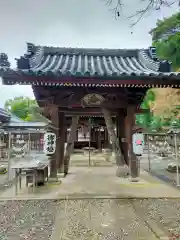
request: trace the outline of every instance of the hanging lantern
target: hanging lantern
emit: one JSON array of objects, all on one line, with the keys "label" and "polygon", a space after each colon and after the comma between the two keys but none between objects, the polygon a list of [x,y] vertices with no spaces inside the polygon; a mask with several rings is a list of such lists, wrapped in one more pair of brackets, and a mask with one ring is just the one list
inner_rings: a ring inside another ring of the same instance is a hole
[{"label": "hanging lantern", "polygon": [[141,133],[137,133],[133,134],[132,138],[133,150],[134,154],[138,155],[136,156],[141,156],[143,154],[144,144],[144,135]]},{"label": "hanging lantern", "polygon": [[56,134],[51,132],[47,132],[49,133],[45,133],[44,136],[44,153],[47,155],[53,155],[55,153],[56,147]]}]

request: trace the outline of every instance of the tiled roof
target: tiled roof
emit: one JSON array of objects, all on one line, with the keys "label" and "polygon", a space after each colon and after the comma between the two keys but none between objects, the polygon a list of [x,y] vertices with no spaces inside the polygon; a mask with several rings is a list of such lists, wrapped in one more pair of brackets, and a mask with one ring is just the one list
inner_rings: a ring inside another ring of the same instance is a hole
[{"label": "tiled roof", "polygon": [[159,61],[153,51],[155,50],[154,48],[144,49],[94,49],[72,48],[65,48],[49,47],[37,46],[28,42],[28,51],[24,56],[17,60],[17,65],[19,71],[29,75],[36,75],[41,76],[45,75],[52,76],[63,76],[86,77],[118,77],[118,79],[123,78],[126,76],[158,76],[162,77],[162,75],[168,76],[170,75],[177,76],[179,73],[171,73],[171,64],[167,61]]},{"label": "tiled roof", "polygon": [[11,121],[8,123],[3,125],[5,128],[5,126],[8,127],[27,128],[44,128],[48,126],[48,123],[40,122],[24,122],[26,121],[20,122],[11,122]]},{"label": "tiled roof", "polygon": [[54,129],[57,129],[54,126],[49,123],[41,122],[10,122],[12,121],[2,124],[2,128],[6,130],[14,129],[13,130],[13,132],[21,130],[29,132],[29,133],[35,131],[35,129],[38,133],[39,130]]},{"label": "tiled roof", "polygon": [[8,121],[10,119],[10,115],[5,109],[1,108],[0,109],[0,119],[3,119],[3,121]]}]

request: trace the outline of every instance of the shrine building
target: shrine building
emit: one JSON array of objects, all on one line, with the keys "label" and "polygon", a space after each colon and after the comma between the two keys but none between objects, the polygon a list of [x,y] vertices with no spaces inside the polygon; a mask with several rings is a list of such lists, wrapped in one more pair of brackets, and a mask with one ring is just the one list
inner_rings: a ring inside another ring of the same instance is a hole
[{"label": "shrine building", "polygon": [[[56,134],[57,134],[56,152],[51,158],[51,167],[52,175],[56,177],[57,171],[56,166],[67,175],[69,162],[69,156],[64,156],[65,133],[71,125],[71,136],[69,142],[69,146],[74,146],[75,137],[78,124],[83,125],[90,116],[94,126],[99,128],[103,125],[105,130],[103,140],[104,147],[108,144],[109,138],[112,142],[113,148],[116,154],[116,163],[119,167],[124,164],[128,165],[130,169],[131,177],[136,178],[138,174],[137,158],[132,149],[132,135],[135,122],[135,114],[144,112],[147,110],[140,110],[140,106],[148,89],[153,88],[165,88],[167,87],[180,88],[180,73],[171,72],[171,63],[165,60],[158,59],[156,55],[156,50],[153,46],[147,49],[108,49],[68,48],[45,46],[38,46],[31,43],[27,43],[27,52],[22,56],[17,59],[17,68],[13,69],[0,66],[0,75],[5,85],[19,84],[22,85],[31,85],[38,103],[44,110],[44,115],[50,119],[57,128]],[[98,144],[98,136],[94,136],[93,141]],[[116,125],[117,132],[114,131],[114,125]]]}]

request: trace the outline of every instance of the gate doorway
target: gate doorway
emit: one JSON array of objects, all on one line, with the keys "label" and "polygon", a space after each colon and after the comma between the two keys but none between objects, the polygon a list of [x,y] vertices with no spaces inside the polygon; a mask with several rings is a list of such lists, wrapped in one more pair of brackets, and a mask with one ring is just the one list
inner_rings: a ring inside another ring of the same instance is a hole
[{"label": "gate doorway", "polygon": [[101,125],[96,124],[98,120],[97,120],[93,122],[92,118],[89,118],[89,120],[85,122],[80,122],[78,129],[77,128],[76,140],[74,143],[74,150],[72,156],[71,154],[70,166],[77,167],[81,167],[79,166],[86,167],[111,166],[116,165],[114,155],[110,144],[108,138],[107,128],[106,128],[105,124]]}]

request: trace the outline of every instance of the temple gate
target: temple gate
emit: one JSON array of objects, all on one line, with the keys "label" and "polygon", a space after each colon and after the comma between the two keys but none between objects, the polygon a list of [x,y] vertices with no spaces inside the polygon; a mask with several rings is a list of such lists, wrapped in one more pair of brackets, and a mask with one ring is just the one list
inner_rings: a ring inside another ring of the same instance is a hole
[{"label": "temple gate", "polygon": [[[129,170],[133,181],[138,177],[138,170],[137,159],[132,149],[132,135],[135,122],[135,114],[142,112],[139,108],[148,89],[151,88],[170,87],[179,88],[180,84],[180,73],[171,73],[171,64],[167,61],[162,61],[157,58],[155,52],[155,48],[151,47],[148,49],[95,49],[65,48],[41,46],[37,46],[31,43],[27,43],[27,53],[17,60],[17,69],[13,70],[8,67],[0,66],[0,74],[3,79],[3,83],[7,85],[15,84],[26,85],[31,85],[38,103],[44,110],[44,115],[49,118],[56,127],[57,141],[57,149],[51,160],[51,173],[52,177],[57,177],[57,169],[67,174],[68,170],[70,155],[74,146],[79,121],[88,116],[104,117],[106,128],[115,154],[118,176],[126,176]],[[71,130],[68,137],[66,149],[64,151],[65,133],[69,126]],[[117,132],[113,129],[116,124]],[[95,121],[102,121],[101,119]]]}]

